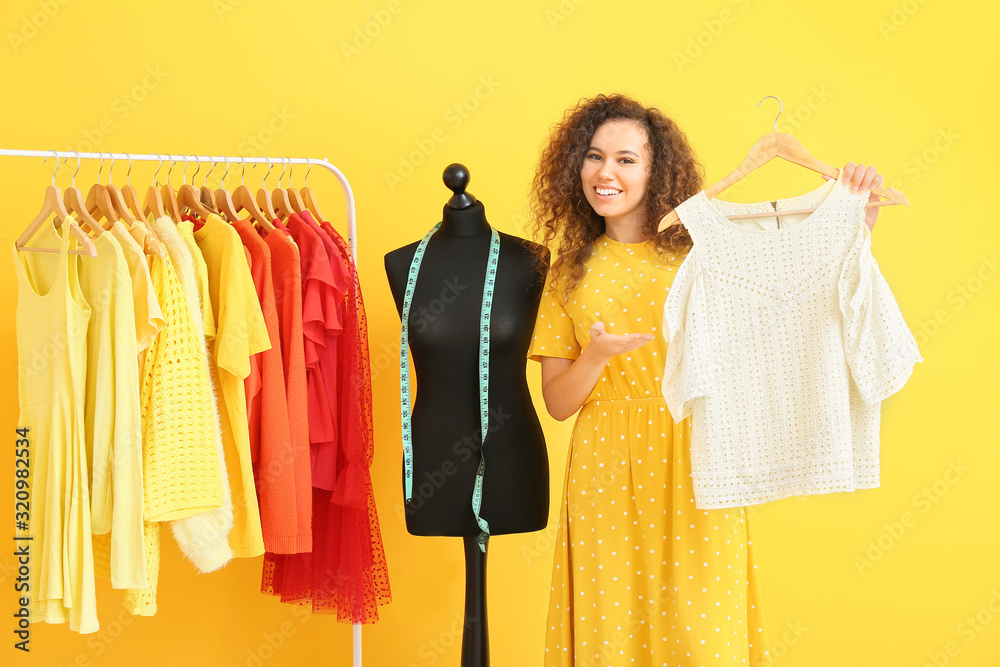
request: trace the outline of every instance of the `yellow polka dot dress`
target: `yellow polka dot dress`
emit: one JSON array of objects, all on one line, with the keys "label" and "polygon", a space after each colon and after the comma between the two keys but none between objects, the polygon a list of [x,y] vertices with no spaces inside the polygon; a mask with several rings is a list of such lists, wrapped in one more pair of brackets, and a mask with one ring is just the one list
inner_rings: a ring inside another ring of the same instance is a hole
[{"label": "yellow polka dot dress", "polygon": [[655,250],[646,243],[622,243],[603,236],[598,239],[584,276],[565,300],[549,284],[542,297],[529,356],[537,360],[544,356],[575,359],[589,342],[589,328],[597,321],[603,321],[609,334],[650,333],[656,337],[643,348],[612,358],[577,417],[569,453],[554,561],[544,663],[545,667],[589,666],[689,667],[723,665],[771,665],[750,532],[744,508],[696,510],[689,461],[690,420],[674,424],[660,391],[666,346],[660,330],[664,302],[682,257],[661,263]]}]

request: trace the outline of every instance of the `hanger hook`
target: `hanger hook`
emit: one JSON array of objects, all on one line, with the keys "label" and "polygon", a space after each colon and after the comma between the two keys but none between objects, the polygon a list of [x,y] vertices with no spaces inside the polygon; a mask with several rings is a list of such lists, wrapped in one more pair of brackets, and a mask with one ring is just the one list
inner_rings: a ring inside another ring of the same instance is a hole
[{"label": "hanger hook", "polygon": [[203,187],[208,187],[207,184],[210,176],[214,169],[217,164],[215,160],[210,156],[205,157],[210,160],[211,163],[208,171],[207,171]]},{"label": "hanger hook", "polygon": [[194,155],[193,157],[197,163],[197,167],[195,171],[192,176],[192,185],[194,185],[196,175],[200,172],[201,160],[200,156]]},{"label": "hanger hook", "polygon": [[282,163],[283,167],[282,171],[278,178],[278,188],[281,189],[281,182],[285,174],[287,167],[285,160],[285,158],[281,158]]},{"label": "hanger hook", "polygon": [[162,167],[162,163],[163,161],[162,156],[158,153],[156,153],[158,160],[158,166],[153,176],[153,185],[158,185],[157,176]]},{"label": "hanger hook", "polygon": [[246,160],[245,156],[241,156],[242,162],[241,181],[241,185],[245,185],[245,176]]},{"label": "hanger hook", "polygon": [[109,156],[111,163],[109,167],[109,185],[112,181],[112,176],[114,164],[114,160],[115,160],[113,152],[109,152]]},{"label": "hanger hook", "polygon": [[[53,155],[56,159],[55,168],[52,174],[52,186],[55,187],[55,175],[58,170],[59,166],[59,157],[58,152],[54,149],[49,149],[53,151]],[[46,155],[43,159],[43,164],[47,159]]]},{"label": "hanger hook", "polygon": [[269,167],[263,179],[261,189],[265,189],[266,184],[266,180],[274,166],[270,158],[266,158],[268,166]]},{"label": "hanger hook", "polygon": [[188,155],[182,155],[181,157],[183,161],[184,165],[182,171],[182,183],[186,185],[186,170],[188,163]]},{"label": "hanger hook", "polygon": [[130,175],[132,167],[132,159],[130,155],[130,153],[125,153],[128,159],[128,165],[129,165],[127,173],[127,185],[130,185]]},{"label": "hanger hook", "polygon": [[230,169],[230,160],[229,156],[224,156],[225,161],[226,165],[226,170],[223,175],[220,181],[220,189],[225,189],[225,183],[224,183]]},{"label": "hanger hook", "polygon": [[310,159],[307,163],[308,167],[307,169],[307,173],[304,179],[303,186],[305,188],[309,187],[307,185],[309,175],[311,172],[312,163]]},{"label": "hanger hook", "polygon": [[170,164],[168,168],[167,181],[166,183],[169,187],[172,173],[172,169],[174,165],[176,160],[172,156],[168,155],[169,161],[170,159]]},{"label": "hanger hook", "polygon": [[78,163],[76,171],[74,171],[72,179],[72,183],[71,187],[75,188],[75,179],[77,174],[80,169],[82,163],[79,155],[79,151],[74,150]]},{"label": "hanger hook", "polygon": [[777,122],[781,115],[783,111],[783,104],[779,98],[773,95],[769,95],[762,98],[756,105],[758,108],[765,99],[772,98],[779,102],[779,111],[778,115],[774,118],[774,132],[777,133]]},{"label": "hanger hook", "polygon": [[103,152],[99,152],[101,163],[100,161],[99,171],[97,177],[97,184],[99,185],[101,182],[101,177],[103,170],[103,165],[105,160]]},{"label": "hanger hook", "polygon": [[293,184],[293,173],[294,163],[291,157],[288,157],[289,173],[289,182],[288,187],[290,188],[294,187]]}]

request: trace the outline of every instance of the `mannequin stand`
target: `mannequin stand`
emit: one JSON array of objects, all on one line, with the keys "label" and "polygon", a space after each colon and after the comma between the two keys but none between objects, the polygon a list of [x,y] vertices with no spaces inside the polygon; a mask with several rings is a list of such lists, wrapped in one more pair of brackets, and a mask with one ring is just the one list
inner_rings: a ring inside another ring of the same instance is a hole
[{"label": "mannequin stand", "polygon": [[489,667],[489,651],[486,594],[486,554],[480,550],[475,536],[463,537],[466,565],[466,583],[465,616],[462,649],[462,667]]}]

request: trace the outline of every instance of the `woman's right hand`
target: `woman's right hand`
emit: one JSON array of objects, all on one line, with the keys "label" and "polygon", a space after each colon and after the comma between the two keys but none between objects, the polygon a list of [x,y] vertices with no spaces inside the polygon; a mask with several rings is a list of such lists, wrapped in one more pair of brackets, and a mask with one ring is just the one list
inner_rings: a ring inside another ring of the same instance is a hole
[{"label": "woman's right hand", "polygon": [[603,322],[597,321],[590,329],[591,340],[585,351],[591,353],[595,358],[601,360],[605,363],[617,355],[632,351],[641,347],[654,339],[654,335],[637,333],[620,335],[608,333]]}]

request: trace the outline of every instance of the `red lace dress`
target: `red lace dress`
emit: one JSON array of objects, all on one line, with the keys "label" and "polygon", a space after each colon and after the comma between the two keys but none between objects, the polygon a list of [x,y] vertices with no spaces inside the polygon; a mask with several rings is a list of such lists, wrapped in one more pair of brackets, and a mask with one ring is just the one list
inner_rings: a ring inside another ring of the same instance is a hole
[{"label": "red lace dress", "polygon": [[348,270],[348,283],[341,314],[342,331],[327,342],[337,346],[335,375],[324,380],[336,383],[336,407],[337,451],[332,463],[334,470],[326,469],[314,477],[335,479],[332,491],[313,485],[313,551],[306,553],[281,555],[266,552],[262,577],[262,591],[280,597],[282,602],[310,605],[314,613],[336,613],[339,621],[365,623],[378,621],[378,607],[389,602],[391,598],[386,565],[369,471],[373,456],[372,401],[366,317],[356,268],[347,243],[328,222],[322,222],[321,229],[333,243]]}]

